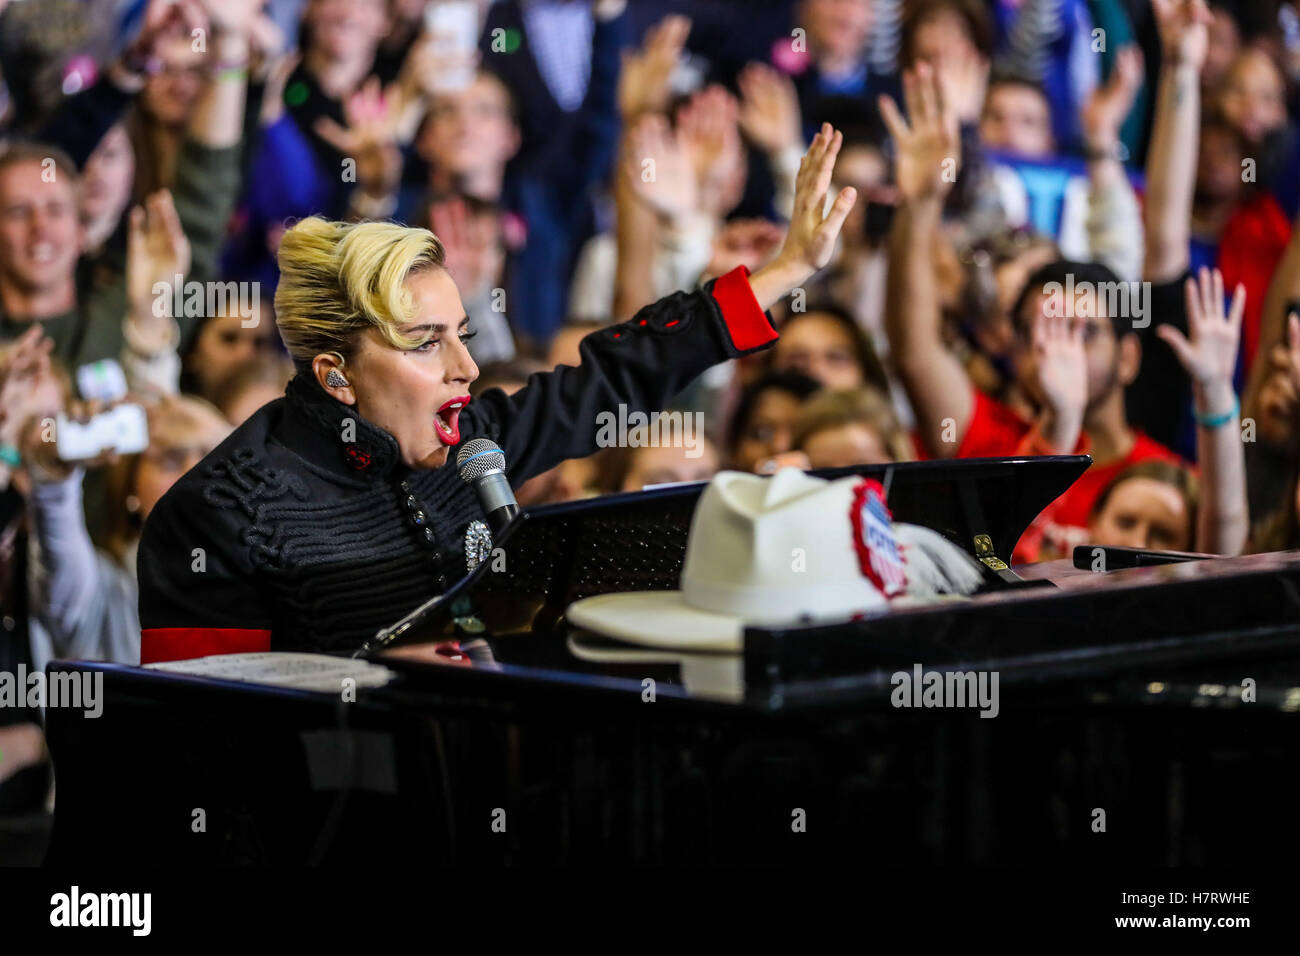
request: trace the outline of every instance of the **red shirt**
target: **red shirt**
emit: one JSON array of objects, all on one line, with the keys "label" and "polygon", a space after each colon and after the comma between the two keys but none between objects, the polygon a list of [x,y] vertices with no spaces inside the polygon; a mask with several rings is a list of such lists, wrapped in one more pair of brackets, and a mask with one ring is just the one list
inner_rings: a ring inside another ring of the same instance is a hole
[{"label": "red shirt", "polygon": [[1224,286],[1230,296],[1238,282],[1245,285],[1247,292],[1242,328],[1242,349],[1246,369],[1250,369],[1258,349],[1264,304],[1273,275],[1290,238],[1291,226],[1290,220],[1272,195],[1265,193],[1236,209],[1225,225],[1218,246],[1219,265],[1223,273]]},{"label": "red shirt", "polygon": [[[1042,511],[1021,537],[1013,553],[1013,564],[1037,561],[1044,547],[1056,554],[1068,556],[1075,545],[1087,543],[1087,528],[1089,516],[1096,499],[1109,483],[1127,467],[1148,459],[1158,459],[1183,464],[1178,454],[1135,430],[1133,447],[1124,458],[1101,464],[1095,463],[1074,482],[1069,489]],[[955,457],[997,457],[1051,453],[1032,422],[1026,421],[1008,407],[974,389],[975,403],[971,421]],[[1087,436],[1081,435],[1075,454],[1086,454],[1090,446]]]}]

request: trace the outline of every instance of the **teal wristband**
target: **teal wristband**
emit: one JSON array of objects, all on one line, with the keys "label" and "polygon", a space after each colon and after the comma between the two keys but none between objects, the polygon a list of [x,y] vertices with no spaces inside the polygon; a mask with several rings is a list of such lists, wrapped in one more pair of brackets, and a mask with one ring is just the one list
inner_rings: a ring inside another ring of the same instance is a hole
[{"label": "teal wristband", "polygon": [[1227,412],[1212,416],[1205,415],[1193,409],[1194,417],[1199,426],[1211,429],[1221,427],[1236,418],[1240,411],[1240,403],[1238,397],[1234,396],[1233,407]]},{"label": "teal wristband", "polygon": [[0,462],[15,469],[21,466],[22,459],[18,449],[14,446],[7,443],[0,443]]}]

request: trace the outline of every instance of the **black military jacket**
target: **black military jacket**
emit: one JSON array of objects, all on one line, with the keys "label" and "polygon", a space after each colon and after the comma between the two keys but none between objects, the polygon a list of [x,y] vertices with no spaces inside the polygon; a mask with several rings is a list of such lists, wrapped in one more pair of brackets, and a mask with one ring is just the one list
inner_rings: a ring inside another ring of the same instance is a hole
[{"label": "black military jacket", "polygon": [[[165,494],[146,521],[138,558],[143,663],[252,650],[352,650],[467,572],[465,537],[471,523],[484,518],[473,491],[456,473],[454,448],[445,467],[417,472],[403,465],[394,438],[324,392],[312,378],[299,374],[288,384],[285,397],[265,405]],[[660,410],[708,366],[767,347],[777,338],[769,317],[758,307],[742,267],[693,293],[676,293],[642,309],[632,320],[594,332],[581,342],[582,364],[535,375],[512,397],[492,388],[470,403],[460,415],[461,438],[492,437],[505,451],[508,478],[515,486],[565,460],[595,452],[598,414],[626,404],[628,412]]]}]

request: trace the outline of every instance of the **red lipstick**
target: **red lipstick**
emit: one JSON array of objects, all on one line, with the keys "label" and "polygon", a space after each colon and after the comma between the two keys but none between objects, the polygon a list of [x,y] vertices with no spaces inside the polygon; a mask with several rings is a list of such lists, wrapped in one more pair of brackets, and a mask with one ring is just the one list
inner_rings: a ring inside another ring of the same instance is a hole
[{"label": "red lipstick", "polygon": [[465,395],[451,398],[439,408],[435,415],[435,429],[444,445],[453,446],[459,443],[460,439],[458,420],[459,414],[471,400],[470,396]]}]

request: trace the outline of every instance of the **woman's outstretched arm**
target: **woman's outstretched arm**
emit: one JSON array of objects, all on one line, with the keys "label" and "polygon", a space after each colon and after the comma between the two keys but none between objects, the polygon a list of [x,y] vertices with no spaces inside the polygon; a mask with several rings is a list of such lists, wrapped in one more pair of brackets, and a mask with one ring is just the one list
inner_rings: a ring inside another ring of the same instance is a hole
[{"label": "woman's outstretched arm", "polygon": [[636,425],[634,414],[660,411],[700,374],[713,365],[767,348],[779,337],[766,310],[828,263],[843,223],[857,196],[845,189],[826,212],[826,196],[842,137],[826,124],[804,156],[797,182],[794,212],[781,252],[770,263],[751,275],[742,266],[693,292],[677,292],[642,309],[628,321],[593,332],[581,342],[581,365],[532,375],[527,386],[509,397],[499,390],[488,390],[466,409],[462,435],[491,437],[505,451],[510,480],[516,484],[569,458],[583,457],[622,438],[614,432]]}]

